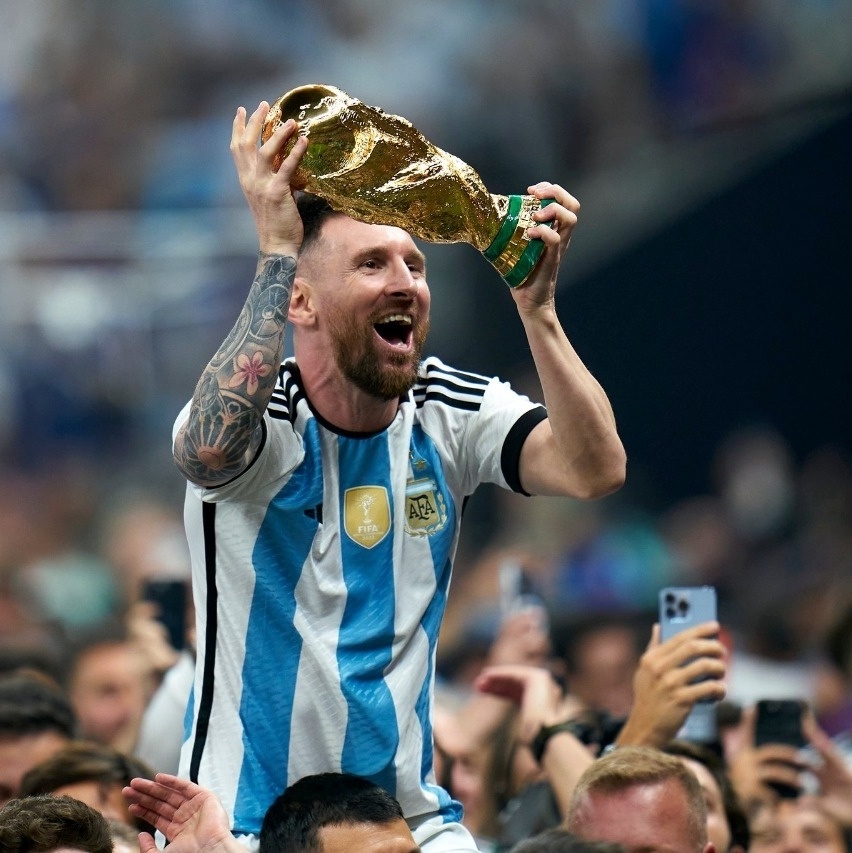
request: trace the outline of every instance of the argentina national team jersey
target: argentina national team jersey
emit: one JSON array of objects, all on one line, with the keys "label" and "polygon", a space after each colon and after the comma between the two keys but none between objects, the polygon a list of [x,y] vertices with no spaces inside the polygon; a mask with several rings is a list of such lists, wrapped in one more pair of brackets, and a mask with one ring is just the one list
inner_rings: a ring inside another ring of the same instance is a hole
[{"label": "argentina national team jersey", "polygon": [[[422,363],[418,378],[389,427],[375,434],[348,434],[323,421],[309,406],[294,361],[285,361],[264,420],[264,442],[251,466],[235,480],[214,490],[188,485],[185,520],[193,567],[198,655],[195,681],[187,713],[187,738],[181,755],[181,775],[215,791],[232,817],[234,832],[258,834],[267,807],[289,784],[308,774],[338,770],[370,778],[397,797],[408,819],[438,811],[447,820],[460,820],[460,806],[434,783],[431,708],[436,643],[446,600],[464,500],[484,481],[522,492],[518,474],[519,451],[530,430],[545,417],[545,411],[498,380],[458,371],[431,357]],[[188,406],[179,417],[175,429],[187,418]]]}]

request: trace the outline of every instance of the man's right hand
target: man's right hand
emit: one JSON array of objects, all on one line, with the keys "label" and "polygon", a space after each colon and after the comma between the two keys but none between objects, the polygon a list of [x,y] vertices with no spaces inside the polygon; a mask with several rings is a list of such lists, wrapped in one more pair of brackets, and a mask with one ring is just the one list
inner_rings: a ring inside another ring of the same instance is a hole
[{"label": "man's right hand", "polygon": [[303,238],[302,222],[297,210],[291,186],[291,180],[307,148],[307,137],[298,137],[276,173],[273,165],[276,157],[292,137],[298,133],[298,126],[292,119],[285,122],[258,148],[263,121],[269,110],[269,104],[264,100],[246,121],[246,111],[242,106],[238,108],[233,124],[230,148],[236,167],[240,184],[254,219],[259,241],[259,248],[262,253],[286,255],[296,257]]}]

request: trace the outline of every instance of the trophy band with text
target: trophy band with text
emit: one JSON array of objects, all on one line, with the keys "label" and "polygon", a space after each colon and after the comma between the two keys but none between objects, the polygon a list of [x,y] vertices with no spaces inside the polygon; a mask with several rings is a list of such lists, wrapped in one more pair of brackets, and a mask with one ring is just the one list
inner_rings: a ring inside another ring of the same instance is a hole
[{"label": "trophy band with text", "polygon": [[[535,223],[531,215],[547,202],[530,195],[495,195],[488,192],[478,174],[465,162],[428,142],[408,120],[363,103],[332,86],[313,84],[291,90],[274,101],[263,124],[262,141],[266,141],[279,126],[291,118],[298,122],[300,135],[307,136],[309,145],[292,181],[293,187],[322,197],[336,210],[364,222],[397,226],[426,241],[441,243],[468,242],[480,251],[512,288],[523,284],[539,260],[545,243],[526,237],[526,229]],[[293,144],[293,139],[274,163],[277,169]]]}]

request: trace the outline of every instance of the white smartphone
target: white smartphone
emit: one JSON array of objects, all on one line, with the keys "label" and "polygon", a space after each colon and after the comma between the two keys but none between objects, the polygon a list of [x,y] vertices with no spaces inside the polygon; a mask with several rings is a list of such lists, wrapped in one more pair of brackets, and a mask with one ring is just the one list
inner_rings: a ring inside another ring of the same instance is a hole
[{"label": "white smartphone", "polygon": [[[702,586],[689,586],[667,587],[659,592],[659,619],[661,640],[664,641],[689,628],[702,623],[717,620],[717,597],[715,588],[708,585]],[[678,734],[678,738],[700,743],[711,743],[717,739],[716,710],[717,701],[703,701],[695,704]]]}]

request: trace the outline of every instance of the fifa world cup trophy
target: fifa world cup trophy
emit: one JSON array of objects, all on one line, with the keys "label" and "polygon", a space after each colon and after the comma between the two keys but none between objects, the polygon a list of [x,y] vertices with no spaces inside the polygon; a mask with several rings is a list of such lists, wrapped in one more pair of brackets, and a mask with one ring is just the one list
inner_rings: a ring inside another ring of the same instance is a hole
[{"label": "fifa world cup trophy", "polygon": [[[408,120],[367,105],[332,86],[315,84],[296,88],[279,97],[271,107],[263,125],[262,138],[265,142],[280,125],[292,118],[298,122],[300,135],[308,137],[308,147],[292,181],[294,187],[325,198],[335,210],[367,223],[399,226],[425,241],[443,243],[466,242],[480,250],[512,288],[521,285],[532,272],[544,248],[543,241],[526,237],[526,229],[535,223],[531,216],[543,204],[532,195],[490,195],[477,173],[463,161],[428,142]],[[275,163],[277,168],[292,146],[292,140]]]}]

